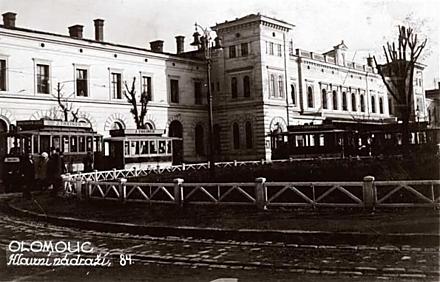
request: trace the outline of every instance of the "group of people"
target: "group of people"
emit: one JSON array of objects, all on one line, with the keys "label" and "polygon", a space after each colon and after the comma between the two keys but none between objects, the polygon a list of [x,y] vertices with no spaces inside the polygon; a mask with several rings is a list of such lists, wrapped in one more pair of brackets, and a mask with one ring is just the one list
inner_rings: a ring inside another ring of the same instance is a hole
[{"label": "group of people", "polygon": [[48,153],[44,152],[34,161],[32,154],[28,154],[27,156],[22,158],[20,168],[20,173],[22,177],[23,197],[26,198],[30,198],[31,196],[30,192],[32,187],[35,187],[39,190],[45,190],[52,186],[51,194],[54,195],[59,191],[62,185],[62,180],[61,175],[67,171],[62,154],[60,152],[59,148],[52,148],[50,156]]},{"label": "group of people", "polygon": [[[48,190],[51,186],[51,195],[55,196],[62,187],[62,174],[67,172],[67,168],[64,159],[63,155],[58,148],[51,148],[50,156],[48,153],[44,152],[34,160],[34,159],[31,153],[21,159],[20,164],[20,174],[22,178],[23,197],[29,199],[31,198],[31,189],[34,187],[39,190]],[[93,157],[90,151],[84,159],[84,171],[88,172],[93,170]]]}]

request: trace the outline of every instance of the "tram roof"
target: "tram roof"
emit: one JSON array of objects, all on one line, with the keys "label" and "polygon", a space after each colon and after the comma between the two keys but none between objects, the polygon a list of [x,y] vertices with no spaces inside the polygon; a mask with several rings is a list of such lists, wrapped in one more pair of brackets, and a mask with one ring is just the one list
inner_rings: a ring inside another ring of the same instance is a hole
[{"label": "tram roof", "polygon": [[76,122],[69,122],[58,120],[49,120],[42,119],[38,120],[25,120],[17,121],[17,133],[23,133],[28,132],[28,133],[45,131],[78,132],[93,132],[92,126],[88,123]]},{"label": "tram roof", "polygon": [[110,137],[104,138],[104,141],[139,141],[158,140],[180,140],[183,138],[173,137],[162,136],[148,135],[141,136],[137,135],[139,136],[124,136]]}]

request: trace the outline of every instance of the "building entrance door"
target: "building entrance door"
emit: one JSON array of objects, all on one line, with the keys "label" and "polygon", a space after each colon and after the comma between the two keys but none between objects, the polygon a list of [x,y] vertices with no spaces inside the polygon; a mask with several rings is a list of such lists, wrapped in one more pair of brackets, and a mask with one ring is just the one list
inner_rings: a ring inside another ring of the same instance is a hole
[{"label": "building entrance door", "polygon": [[[177,165],[182,164],[183,160],[183,140],[181,139],[179,140],[173,140],[173,165]],[[182,124],[178,121],[174,121],[170,123],[169,128],[169,137],[174,137],[183,138],[183,128]]]}]

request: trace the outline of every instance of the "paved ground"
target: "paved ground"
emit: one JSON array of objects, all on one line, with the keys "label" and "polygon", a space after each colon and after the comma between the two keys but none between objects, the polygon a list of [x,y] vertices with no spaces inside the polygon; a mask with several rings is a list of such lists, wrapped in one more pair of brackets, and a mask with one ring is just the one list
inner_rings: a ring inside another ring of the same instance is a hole
[{"label": "paved ground", "polygon": [[[79,242],[90,241],[94,247],[94,255],[109,253],[113,266],[102,268],[78,267],[16,267],[6,266],[8,257],[0,255],[0,281],[8,281],[14,279],[21,281],[36,281],[40,280],[65,281],[91,280],[96,281],[123,281],[137,279],[156,281],[210,281],[220,278],[235,278],[239,281],[315,281],[323,279],[327,281],[344,281],[348,280],[371,281],[386,279],[439,281],[439,252],[438,248],[403,245],[384,246],[378,245],[310,245],[304,244],[298,245],[272,242],[228,241],[205,240],[192,238],[139,236],[122,233],[110,233],[85,230],[57,226],[9,215],[3,211],[0,215],[0,244],[3,255],[11,240],[43,240]],[[134,264],[130,266],[120,267],[119,262],[121,254],[131,256]]]}]

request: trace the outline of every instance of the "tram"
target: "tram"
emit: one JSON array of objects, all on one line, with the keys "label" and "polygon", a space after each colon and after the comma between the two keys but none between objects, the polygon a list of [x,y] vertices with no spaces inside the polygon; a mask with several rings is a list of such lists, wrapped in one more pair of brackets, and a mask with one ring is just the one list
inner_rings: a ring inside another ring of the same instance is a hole
[{"label": "tram", "polygon": [[[402,125],[397,123],[391,124],[371,125],[360,125],[344,123],[340,124],[330,123],[331,124],[313,125],[303,125],[289,126],[287,132],[271,132],[272,159],[328,157],[343,158],[353,156],[362,156],[395,155],[402,154]],[[438,135],[438,129],[431,128],[425,123],[418,123],[409,125],[409,149],[413,150],[437,152],[439,140]]]},{"label": "tram", "polygon": [[8,154],[5,160],[11,160],[15,157],[19,157],[30,154],[37,156],[44,152],[49,153],[51,148],[59,148],[64,157],[64,162],[67,166],[67,170],[71,172],[83,170],[83,161],[89,152],[100,152],[102,145],[102,136],[96,133],[88,123],[76,122],[67,122],[59,120],[51,120],[42,119],[38,120],[29,120],[17,121],[16,126],[11,131],[7,133]]},{"label": "tram", "polygon": [[110,131],[111,137],[104,139],[104,157],[98,161],[100,165],[99,169],[107,169],[116,168],[121,169],[125,168],[127,169],[135,167],[142,169],[150,167],[165,166],[170,166],[173,162],[173,155],[176,155],[174,149],[176,142],[181,140],[181,138],[162,136],[163,130],[131,129],[118,129]]}]

